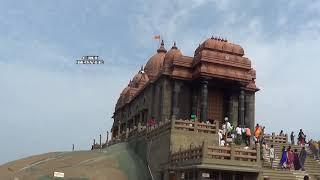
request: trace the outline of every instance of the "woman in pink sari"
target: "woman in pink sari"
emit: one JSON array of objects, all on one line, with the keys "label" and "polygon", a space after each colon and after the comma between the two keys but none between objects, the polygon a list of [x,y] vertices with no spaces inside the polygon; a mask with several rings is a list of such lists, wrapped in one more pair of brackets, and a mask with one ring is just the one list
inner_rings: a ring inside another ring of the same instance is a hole
[{"label": "woman in pink sari", "polygon": [[291,146],[289,146],[287,150],[287,162],[288,168],[289,170],[294,169],[294,153],[291,149]]}]

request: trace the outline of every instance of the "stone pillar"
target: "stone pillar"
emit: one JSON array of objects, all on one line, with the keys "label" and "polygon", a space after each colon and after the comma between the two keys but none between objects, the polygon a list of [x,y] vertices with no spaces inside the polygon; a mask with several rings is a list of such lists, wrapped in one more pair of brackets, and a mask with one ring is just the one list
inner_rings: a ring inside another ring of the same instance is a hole
[{"label": "stone pillar", "polygon": [[239,112],[240,117],[239,118],[241,127],[242,126],[246,125],[245,124],[245,94],[244,90],[241,90],[240,93],[239,100],[240,108],[239,106],[240,114]]},{"label": "stone pillar", "polygon": [[179,100],[180,86],[181,86],[179,82],[177,81],[174,82],[173,95],[173,99],[172,114],[172,119],[174,119],[178,118],[179,114]]},{"label": "stone pillar", "polygon": [[151,86],[150,89],[151,93],[150,100],[148,106],[148,114],[147,121],[149,118],[150,120],[152,116],[156,116],[154,114],[154,105],[155,97],[154,99],[155,93],[155,89],[154,84],[149,85]]},{"label": "stone pillar", "polygon": [[201,110],[200,119],[201,121],[205,121],[207,120],[208,104],[208,81],[204,81],[202,82],[201,91],[202,95],[201,102]]},{"label": "stone pillar", "polygon": [[255,94],[252,92],[246,92],[245,99],[245,125],[248,126],[253,132],[255,125]]},{"label": "stone pillar", "polygon": [[196,88],[194,88],[192,94],[192,113],[193,115],[197,115],[197,110],[198,96],[198,92]]},{"label": "stone pillar", "polygon": [[246,126],[250,128],[253,133],[252,129],[250,127],[249,112],[249,110],[250,97],[246,92],[245,94],[245,111],[244,115],[245,113],[244,123]]},{"label": "stone pillar", "polygon": [[235,127],[239,126],[238,125],[239,105],[239,101],[238,96],[234,94],[230,94],[229,103],[229,117],[231,124]]},{"label": "stone pillar", "polygon": [[255,93],[251,93],[250,96],[250,98],[248,107],[249,111],[248,109],[249,113],[248,115],[249,119],[248,117],[250,124],[250,129],[252,129],[253,131],[255,124]]},{"label": "stone pillar", "polygon": [[163,93],[162,108],[162,120],[170,119],[171,117],[172,109],[171,111],[172,103],[172,89],[171,84],[169,80],[170,79],[164,79],[163,82]]}]

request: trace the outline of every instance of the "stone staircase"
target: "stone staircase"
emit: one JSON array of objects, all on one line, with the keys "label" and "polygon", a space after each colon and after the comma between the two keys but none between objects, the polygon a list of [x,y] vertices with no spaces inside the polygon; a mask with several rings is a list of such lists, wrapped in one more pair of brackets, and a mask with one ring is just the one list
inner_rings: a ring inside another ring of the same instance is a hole
[{"label": "stone staircase", "polygon": [[263,168],[263,177],[265,178],[269,178],[271,180],[303,180],[304,176],[307,175],[305,172],[299,171],[294,171],[296,172],[290,171],[286,171],[278,169]]},{"label": "stone staircase", "polygon": [[[263,173],[263,177],[269,177],[269,179],[273,180],[287,180],[291,179],[302,180],[305,175],[308,175],[311,179],[315,179],[320,178],[320,165],[319,161],[314,160],[311,151],[307,148],[306,148],[308,155],[306,159],[305,166],[305,170],[307,171],[284,170],[279,167],[279,164],[281,156],[281,150],[283,146],[289,147],[289,144],[280,144],[276,143],[275,145],[274,143],[275,154],[275,158],[272,169],[271,167],[268,150],[265,152],[264,157],[264,161],[262,161]],[[301,149],[301,147],[297,145],[290,145],[294,151],[294,149],[297,149],[299,153]]]}]

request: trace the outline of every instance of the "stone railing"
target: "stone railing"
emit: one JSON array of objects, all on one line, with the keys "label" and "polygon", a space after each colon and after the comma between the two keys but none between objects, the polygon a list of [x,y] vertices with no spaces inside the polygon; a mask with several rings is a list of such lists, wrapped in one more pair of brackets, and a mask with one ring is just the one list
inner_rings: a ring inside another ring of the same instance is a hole
[{"label": "stone railing", "polygon": [[164,120],[166,121],[161,121],[157,124],[153,126],[147,126],[146,131],[147,138],[148,137],[155,136],[168,129],[170,129],[171,125],[171,120]]},{"label": "stone railing", "polygon": [[202,133],[217,134],[219,129],[219,122],[215,122],[214,124],[209,124],[196,121],[186,120],[178,119],[180,120],[169,120],[161,121],[157,124],[152,126],[143,126],[139,123],[137,128],[137,125],[130,129],[127,128],[127,130],[119,135],[119,139],[120,138],[122,142],[129,138],[130,139],[136,137],[138,137],[145,136],[149,138],[157,135],[166,130],[171,129],[188,131],[192,131]]},{"label": "stone railing", "polygon": [[191,149],[181,150],[181,149],[177,152],[171,154],[171,157],[170,162],[173,163],[177,163],[191,161],[201,163],[202,162],[210,163],[225,162],[229,162],[233,161],[234,162],[243,163],[247,162],[251,165],[260,161],[260,148],[256,148],[256,150],[249,149],[245,149],[232,145],[228,147],[212,146],[208,146],[203,143],[203,145],[198,147],[190,148]]},{"label": "stone railing", "polygon": [[236,147],[233,145],[232,145],[228,147],[210,146],[207,146],[205,154],[208,157],[212,159],[224,159],[228,160],[245,161],[252,161],[256,162],[259,161],[258,156],[260,155],[259,152],[260,148],[257,148],[257,150],[247,149]]},{"label": "stone railing", "polygon": [[288,135],[286,134],[282,136],[280,135],[275,135],[275,133],[273,133],[270,135],[271,134],[266,134],[264,135],[264,139],[267,144],[282,143],[288,143]]},{"label": "stone railing", "polygon": [[171,154],[170,162],[173,163],[184,161],[191,160],[198,160],[202,158],[202,146],[194,147],[193,149],[190,145],[190,149],[184,150],[182,152],[181,148],[180,151]]},{"label": "stone railing", "polygon": [[125,140],[126,138],[126,132],[122,132],[119,137],[120,137],[121,140]]},{"label": "stone railing", "polygon": [[115,139],[111,139],[111,140],[107,142],[107,146],[109,146],[119,143],[120,143],[124,141],[118,138],[113,138]]},{"label": "stone railing", "polygon": [[174,120],[173,127],[174,125],[174,129],[190,131],[200,132],[204,133],[217,134],[219,129],[219,122],[217,121],[213,124],[209,124],[196,121],[186,120]]},{"label": "stone railing", "polygon": [[132,137],[138,134],[138,127],[134,126],[133,128],[129,130],[128,135],[130,137]]},{"label": "stone railing", "polygon": [[145,126],[142,126],[138,127],[138,130],[137,137],[145,136],[147,132],[147,127]]}]

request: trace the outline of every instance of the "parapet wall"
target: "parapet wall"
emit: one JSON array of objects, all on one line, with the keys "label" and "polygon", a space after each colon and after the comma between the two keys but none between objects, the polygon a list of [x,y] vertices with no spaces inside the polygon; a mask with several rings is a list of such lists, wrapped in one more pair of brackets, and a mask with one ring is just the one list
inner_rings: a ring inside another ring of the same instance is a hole
[{"label": "parapet wall", "polygon": [[143,126],[139,125],[130,130],[128,130],[124,133],[120,134],[118,139],[113,140],[115,143],[120,142],[127,141],[129,145],[138,156],[143,160],[145,164],[149,166],[151,173],[155,180],[168,179],[168,174],[167,174],[170,163],[171,154],[181,149],[189,148],[191,143],[191,146],[198,146],[204,143],[214,145],[218,145],[218,137],[217,132],[219,127],[218,123],[214,124],[209,124],[203,123],[187,120],[166,120],[154,126],[148,127]]}]

